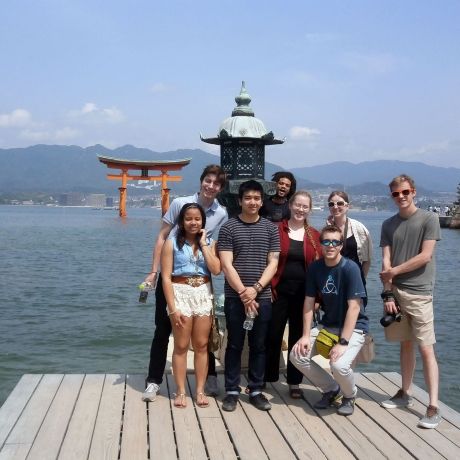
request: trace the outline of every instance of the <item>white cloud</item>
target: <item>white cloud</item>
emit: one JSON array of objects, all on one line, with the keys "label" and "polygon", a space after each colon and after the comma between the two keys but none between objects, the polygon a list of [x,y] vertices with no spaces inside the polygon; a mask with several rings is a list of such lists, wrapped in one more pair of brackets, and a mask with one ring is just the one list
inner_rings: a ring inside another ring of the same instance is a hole
[{"label": "white cloud", "polygon": [[364,73],[375,75],[381,75],[390,73],[396,68],[398,61],[395,57],[388,53],[376,54],[347,53],[342,58],[342,63],[350,69],[360,73],[366,72]]},{"label": "white cloud", "polygon": [[21,131],[20,136],[25,139],[35,142],[42,142],[51,140],[50,132],[46,131],[36,131],[28,129]]},{"label": "white cloud", "polygon": [[318,129],[314,128],[299,126],[292,126],[289,131],[289,136],[291,140],[298,141],[310,141],[320,134],[320,132]]},{"label": "white cloud", "polygon": [[25,139],[29,140],[33,142],[60,142],[75,138],[79,135],[79,131],[75,129],[68,127],[63,128],[54,130],[38,130],[26,129],[21,131],[20,136]]},{"label": "white cloud", "polygon": [[79,131],[73,128],[69,127],[64,127],[64,128],[56,130],[54,134],[54,138],[58,141],[62,141],[76,138],[79,134]]},{"label": "white cloud", "polygon": [[22,127],[28,125],[31,121],[31,113],[24,109],[16,109],[11,112],[6,114],[0,114],[0,127]]},{"label": "white cloud", "polygon": [[173,88],[161,82],[156,82],[158,83],[154,83],[150,88],[150,92],[157,93],[162,93],[170,91]]},{"label": "white cloud", "polygon": [[72,118],[77,119],[90,124],[95,123],[119,123],[124,120],[124,116],[122,112],[116,107],[104,108],[100,108],[93,102],[86,102],[81,109],[75,110],[70,111],[68,115]]}]

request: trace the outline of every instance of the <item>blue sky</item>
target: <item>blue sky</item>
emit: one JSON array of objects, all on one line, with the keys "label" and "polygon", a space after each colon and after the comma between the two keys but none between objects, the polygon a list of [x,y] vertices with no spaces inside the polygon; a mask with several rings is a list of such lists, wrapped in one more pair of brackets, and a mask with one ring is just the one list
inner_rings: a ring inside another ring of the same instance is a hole
[{"label": "blue sky", "polygon": [[231,114],[242,80],[246,81],[255,114],[278,138],[286,138],[286,144],[268,147],[266,159],[286,167],[307,166],[341,160],[355,162],[378,159],[397,159],[446,166],[460,166],[460,1],[428,1],[329,1],[215,0],[211,1],[83,0],[3,0],[0,5],[0,148],[19,147],[40,143],[88,146],[99,143],[111,148],[130,144],[163,152],[184,148],[199,148],[215,153],[219,150],[200,141],[199,134],[215,136],[222,121]]}]

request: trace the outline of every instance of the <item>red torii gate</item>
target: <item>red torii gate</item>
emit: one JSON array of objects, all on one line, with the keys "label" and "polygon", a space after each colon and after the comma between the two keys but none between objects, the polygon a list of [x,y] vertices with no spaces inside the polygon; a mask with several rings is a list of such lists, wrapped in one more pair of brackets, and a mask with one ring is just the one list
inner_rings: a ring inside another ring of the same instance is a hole
[{"label": "red torii gate", "polygon": [[[98,155],[99,161],[105,164],[108,168],[120,170],[120,174],[107,174],[107,178],[111,180],[121,180],[121,187],[119,187],[120,196],[119,203],[119,217],[126,217],[126,193],[128,180],[143,180],[147,181],[160,180],[162,184],[161,195],[161,201],[162,215],[169,209],[169,193],[170,189],[167,186],[167,181],[182,181],[182,176],[172,176],[168,175],[168,171],[178,171],[189,164],[191,159],[147,161],[120,159]],[[160,171],[162,175],[149,176],[150,170]],[[136,170],[141,171],[140,175],[129,174],[129,170]]]}]

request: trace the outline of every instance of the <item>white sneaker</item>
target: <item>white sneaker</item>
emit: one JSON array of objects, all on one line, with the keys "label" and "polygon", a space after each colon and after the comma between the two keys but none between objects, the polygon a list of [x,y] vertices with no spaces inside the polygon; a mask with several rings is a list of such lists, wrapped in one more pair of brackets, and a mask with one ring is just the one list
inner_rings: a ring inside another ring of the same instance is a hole
[{"label": "white sneaker", "polygon": [[220,391],[219,390],[218,382],[217,377],[213,375],[209,375],[206,382],[205,387],[205,391],[206,395],[211,396],[218,396]]},{"label": "white sneaker", "polygon": [[144,401],[151,402],[155,401],[157,393],[159,392],[159,385],[153,382],[148,384],[142,396],[142,400]]}]

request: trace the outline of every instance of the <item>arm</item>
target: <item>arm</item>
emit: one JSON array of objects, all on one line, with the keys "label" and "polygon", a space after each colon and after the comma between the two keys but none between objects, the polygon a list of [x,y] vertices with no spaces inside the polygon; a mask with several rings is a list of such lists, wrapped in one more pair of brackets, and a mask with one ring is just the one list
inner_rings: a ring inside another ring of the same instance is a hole
[{"label": "arm", "polygon": [[164,243],[161,253],[162,279],[163,288],[166,301],[169,311],[168,315],[170,316],[171,322],[180,327],[182,327],[182,318],[179,310],[176,310],[171,278],[173,269],[173,245],[171,240]]},{"label": "arm", "polygon": [[303,335],[292,348],[293,353],[298,356],[304,356],[309,351],[311,347],[310,336],[311,325],[313,317],[314,306],[315,302],[315,298],[306,296],[305,299],[303,309]]},{"label": "arm", "polygon": [[[353,333],[359,313],[361,304],[361,299],[355,299],[350,299],[347,301],[348,307],[343,328],[341,332],[341,337],[349,341]],[[336,344],[331,350],[330,355],[330,359],[332,362],[336,361],[343,355],[347,348],[347,345]]]},{"label": "arm", "polygon": [[206,230],[203,229],[201,235],[199,245],[206,263],[206,265],[210,272],[214,275],[220,274],[221,270],[221,263],[219,258],[217,254],[216,243],[214,240],[211,244],[207,244]]},{"label": "arm", "polygon": [[381,272],[380,276],[383,282],[391,282],[392,278],[398,275],[410,272],[422,267],[429,263],[431,261],[436,243],[436,240],[424,240],[422,244],[421,251],[420,253],[401,264],[395,267],[391,267],[391,265],[385,269]]},{"label": "arm", "polygon": [[153,249],[152,258],[152,264],[151,271],[145,279],[145,282],[149,282],[155,285],[158,275],[158,271],[160,264],[160,260],[163,246],[173,226],[163,221],[158,235]]},{"label": "arm", "polygon": [[[384,246],[382,249],[382,274],[390,270],[391,270],[391,246]],[[385,312],[390,313],[398,313],[398,308],[394,300],[390,300],[384,303],[384,308]],[[391,279],[385,282],[381,275],[381,278],[384,291],[391,291],[392,285]]]}]

